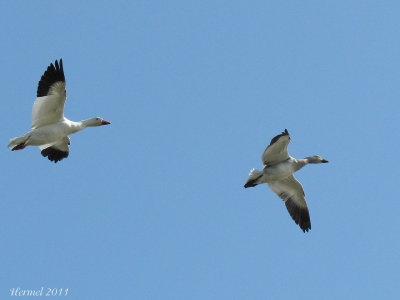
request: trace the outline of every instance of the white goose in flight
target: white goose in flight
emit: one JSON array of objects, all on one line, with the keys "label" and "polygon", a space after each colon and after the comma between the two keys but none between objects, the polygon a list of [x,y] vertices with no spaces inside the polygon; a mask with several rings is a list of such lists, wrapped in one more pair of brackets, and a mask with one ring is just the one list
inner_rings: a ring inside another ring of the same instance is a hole
[{"label": "white goose in flight", "polygon": [[290,137],[286,128],[281,134],[274,137],[262,155],[262,160],[264,167],[262,171],[252,169],[244,186],[245,188],[252,187],[262,183],[267,183],[270,188],[274,192],[284,201],[288,211],[295,223],[299,225],[303,232],[310,230],[311,226],[310,218],[303,188],[301,184],[294,178],[293,173],[297,171],[307,164],[327,163],[328,161],[319,156],[312,156],[301,159],[297,159],[289,156],[287,148],[290,141]]},{"label": "white goose in flight", "polygon": [[24,149],[27,146],[38,146],[41,150],[43,156],[56,163],[69,156],[69,150],[70,140],[68,136],[85,128],[110,124],[110,122],[106,121],[99,117],[97,117],[77,122],[71,121],[64,117],[64,106],[66,99],[66,88],[62,60],[61,58],[59,64],[56,59],[54,66],[52,62],[41,78],[38,84],[37,97],[32,110],[32,122],[31,131],[20,137],[11,138],[8,146],[12,151]]}]

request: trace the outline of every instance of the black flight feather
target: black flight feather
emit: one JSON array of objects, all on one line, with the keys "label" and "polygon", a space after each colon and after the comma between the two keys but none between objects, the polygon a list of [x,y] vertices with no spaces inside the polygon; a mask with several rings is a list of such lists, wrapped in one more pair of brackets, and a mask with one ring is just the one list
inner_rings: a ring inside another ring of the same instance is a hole
[{"label": "black flight feather", "polygon": [[60,81],[65,82],[65,78],[63,68],[62,59],[60,59],[60,63],[59,64],[57,60],[55,60],[55,64],[51,63],[48,67],[44,74],[42,76],[38,84],[37,95],[37,97],[40,97],[47,96],[49,90],[53,84]]},{"label": "black flight feather", "polygon": [[311,225],[309,213],[307,208],[296,205],[296,202],[292,200],[294,199],[288,198],[285,202],[286,207],[293,220],[294,220],[296,224],[298,224],[303,231],[303,232],[307,231],[311,229]]},{"label": "black flight feather", "polygon": [[48,148],[42,150],[41,152],[42,156],[47,157],[50,161],[54,161],[56,163],[61,160],[68,157],[69,153],[69,152],[60,150],[52,147],[48,147]]},{"label": "black flight feather", "polygon": [[272,139],[270,143],[270,145],[271,145],[278,141],[280,137],[285,136],[289,136],[289,134],[286,128],[285,131],[284,131],[280,134],[276,136],[273,138]]}]

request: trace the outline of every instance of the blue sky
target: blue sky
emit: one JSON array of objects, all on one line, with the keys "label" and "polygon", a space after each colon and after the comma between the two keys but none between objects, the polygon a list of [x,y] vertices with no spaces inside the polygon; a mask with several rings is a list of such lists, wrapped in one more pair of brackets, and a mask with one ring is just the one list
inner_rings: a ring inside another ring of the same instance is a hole
[{"label": "blue sky", "polygon": [[[399,118],[400,22],[399,1],[150,1],[1,1],[0,6],[0,60],[2,128],[1,133],[1,212],[0,231],[1,257],[0,298],[7,298],[10,289],[69,288],[70,299],[399,299],[399,265],[400,259],[398,182]],[[24,134],[30,127],[30,116],[38,81],[49,63],[63,57],[68,96],[64,114],[73,121],[99,116],[112,122],[111,126],[92,128],[71,136],[71,155],[56,165],[41,157],[39,149],[32,147],[13,153],[7,147],[9,138]],[[329,160],[329,164],[307,166],[295,175],[304,186],[311,217],[312,230],[305,234],[292,221],[282,201],[265,185],[243,189],[250,168],[261,168],[260,157],[270,139],[286,128],[292,136],[289,153],[297,158],[318,154]]]}]

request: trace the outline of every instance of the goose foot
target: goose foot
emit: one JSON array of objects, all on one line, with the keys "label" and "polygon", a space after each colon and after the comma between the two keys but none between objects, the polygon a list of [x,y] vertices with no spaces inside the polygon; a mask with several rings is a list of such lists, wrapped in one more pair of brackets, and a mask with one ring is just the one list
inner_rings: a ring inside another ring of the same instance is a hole
[{"label": "goose foot", "polygon": [[22,144],[19,144],[13,148],[12,147],[12,151],[21,150],[25,148],[26,146],[26,144],[24,143],[20,143]]}]

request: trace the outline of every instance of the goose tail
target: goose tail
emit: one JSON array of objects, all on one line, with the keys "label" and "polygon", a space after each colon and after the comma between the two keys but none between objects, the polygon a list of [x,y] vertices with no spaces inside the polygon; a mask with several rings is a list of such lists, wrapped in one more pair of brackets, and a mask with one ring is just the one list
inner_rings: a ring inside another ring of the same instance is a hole
[{"label": "goose tail", "polygon": [[24,149],[26,147],[26,143],[28,139],[28,137],[24,136],[20,137],[11,138],[9,144],[8,143],[8,148],[12,150],[12,151]]},{"label": "goose tail", "polygon": [[255,169],[252,169],[244,186],[245,188],[252,187],[253,187],[261,183],[261,182],[257,181],[263,176],[263,172],[259,171]]}]

